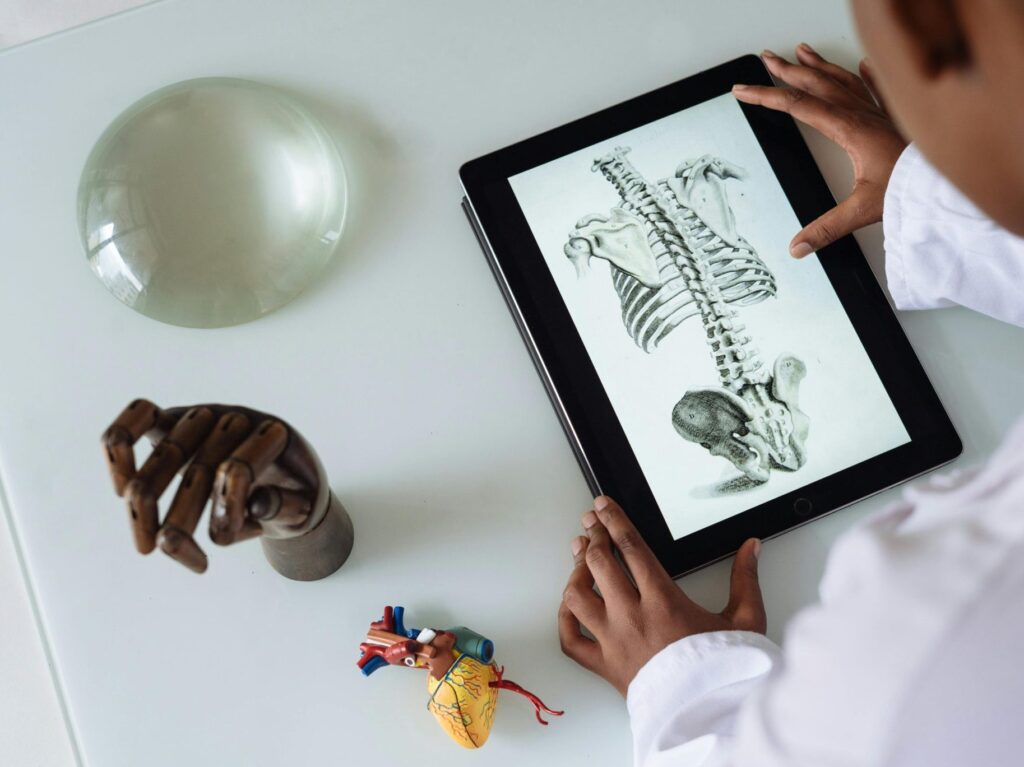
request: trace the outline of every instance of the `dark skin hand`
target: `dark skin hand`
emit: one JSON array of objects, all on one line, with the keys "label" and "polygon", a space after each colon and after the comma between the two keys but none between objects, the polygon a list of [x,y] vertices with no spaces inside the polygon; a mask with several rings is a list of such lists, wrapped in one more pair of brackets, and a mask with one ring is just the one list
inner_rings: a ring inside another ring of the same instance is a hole
[{"label": "dark skin hand", "polygon": [[[696,634],[725,630],[741,630],[765,633],[766,617],[756,570],[761,541],[749,539],[737,553],[732,572],[730,597],[725,609],[717,613],[706,610],[687,597],[666,572],[619,505],[607,496],[596,497],[593,510],[584,513],[582,523],[586,534],[572,541],[573,567],[559,611],[559,633],[563,652],[582,666],[604,678],[625,697],[629,685],[641,668],[655,655],[674,641]],[[593,635],[593,640],[582,633],[583,626]]]},{"label": "dark skin hand", "polygon": [[850,196],[806,227],[794,237],[790,245],[790,253],[798,259],[816,251],[862,227],[881,221],[885,192],[894,166],[907,144],[893,122],[875,90],[870,68],[866,61],[861,64],[859,76],[826,60],[805,43],[796,48],[796,64],[768,51],[764,52],[763,59],[771,74],[791,88],[738,85],[732,91],[739,101],[785,112],[816,129],[846,151],[853,165],[854,185]]}]

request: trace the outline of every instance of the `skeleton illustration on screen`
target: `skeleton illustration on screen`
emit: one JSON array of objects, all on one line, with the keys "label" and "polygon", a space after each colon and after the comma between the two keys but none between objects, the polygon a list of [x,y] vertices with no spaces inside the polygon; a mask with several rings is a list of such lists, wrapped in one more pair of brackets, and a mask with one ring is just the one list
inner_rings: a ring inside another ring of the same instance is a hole
[{"label": "skeleton illustration on screen", "polygon": [[809,418],[799,409],[798,390],[807,368],[795,355],[783,353],[768,371],[740,318],[739,310],[776,295],[776,277],[739,233],[726,191],[727,179],[744,179],[744,170],[724,160],[708,156],[680,163],[673,177],[650,184],[626,159],[629,147],[618,147],[592,163],[620,194],[620,203],[606,215],[592,214],[579,219],[564,249],[580,276],[586,275],[592,256],[608,261],[626,329],[640,348],[649,354],[685,319],[699,315],[721,385],[687,390],[672,411],[672,424],[682,437],[733,463],[751,482],[768,481],[771,469],[798,470],[805,462]]}]

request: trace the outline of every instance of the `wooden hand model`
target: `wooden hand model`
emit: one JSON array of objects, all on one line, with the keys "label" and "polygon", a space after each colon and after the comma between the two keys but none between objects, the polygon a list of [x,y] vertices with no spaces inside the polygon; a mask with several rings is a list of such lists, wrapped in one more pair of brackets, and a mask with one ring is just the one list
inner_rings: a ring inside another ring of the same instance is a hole
[{"label": "wooden hand model", "polygon": [[[208,499],[213,498],[209,527],[210,539],[223,546],[261,535],[264,551],[273,568],[287,577],[299,580],[319,580],[338,569],[351,551],[354,535],[349,517],[331,491],[325,473],[313,449],[294,428],[271,415],[243,407],[212,404],[162,409],[147,400],[133,400],[106,431],[101,439],[116,493],[127,501],[136,548],[145,555],[157,547],[198,574],[207,569],[207,557],[193,537]],[[182,469],[183,477],[162,524],[159,518],[158,499]],[[141,467],[136,471],[134,444],[146,434],[155,447]]]}]

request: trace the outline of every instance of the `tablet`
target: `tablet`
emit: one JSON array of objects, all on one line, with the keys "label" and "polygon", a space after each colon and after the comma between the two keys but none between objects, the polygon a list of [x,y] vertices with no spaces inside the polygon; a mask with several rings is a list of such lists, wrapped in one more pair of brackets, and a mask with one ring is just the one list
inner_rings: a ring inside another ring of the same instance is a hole
[{"label": "tablet", "polygon": [[746,56],[472,161],[462,166],[463,204],[593,492],[616,497],[669,572],[676,576],[729,555],[748,537],[768,538],[950,461],[962,451],[957,434],[852,236],[799,261],[788,255],[788,244],[798,230],[836,204],[790,116],[738,102],[730,93],[733,83],[773,84],[759,57]]}]

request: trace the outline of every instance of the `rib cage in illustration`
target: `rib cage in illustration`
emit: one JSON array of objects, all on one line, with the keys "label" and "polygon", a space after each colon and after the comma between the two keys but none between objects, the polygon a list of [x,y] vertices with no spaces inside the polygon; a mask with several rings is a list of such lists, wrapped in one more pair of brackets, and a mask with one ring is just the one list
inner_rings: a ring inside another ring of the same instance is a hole
[{"label": "rib cage in illustration", "polygon": [[[727,303],[743,306],[755,304],[776,294],[775,277],[749,245],[740,239],[728,243],[690,209],[680,205],[665,180],[652,189],[621,156],[613,155],[595,162],[595,169],[601,169],[612,183],[623,186],[625,192],[620,209],[649,222],[648,242],[656,261],[660,284],[646,285],[628,271],[612,264],[612,281],[621,301],[623,322],[638,345],[649,353],[677,326],[687,319],[700,313],[695,298],[689,290],[678,260],[692,267],[691,251],[695,246],[704,249],[709,274]],[[583,236],[571,236],[565,252],[573,259],[586,258],[593,254]],[[578,221],[576,232],[582,232],[589,223],[607,223],[607,217],[592,214]],[[676,227],[681,224],[685,239]]]},{"label": "rib cage in illustration", "polygon": [[594,161],[593,170],[600,171],[619,193],[620,202],[608,215],[592,214],[579,219],[564,249],[580,275],[586,274],[592,256],[607,260],[627,331],[639,347],[649,354],[688,317],[700,316],[721,386],[688,391],[673,409],[673,423],[680,436],[728,459],[753,481],[766,482],[771,467],[795,470],[805,463],[804,443],[809,421],[797,405],[798,386],[807,369],[795,355],[781,354],[771,371],[766,369],[736,310],[776,296],[776,278],[753,248],[736,231],[734,215],[725,191],[726,179],[745,177],[743,170],[725,161],[707,156],[680,164],[673,177],[650,184],[625,158],[630,149],[619,147]]},{"label": "rib cage in illustration", "polygon": [[[695,297],[689,291],[681,270],[677,265],[670,250],[656,237],[651,244],[663,283],[655,288],[645,285],[626,271],[612,266],[612,281],[621,302],[623,321],[631,336],[644,351],[650,352],[676,327],[688,318],[699,315]],[[755,253],[728,244],[708,229],[692,211],[682,209],[679,214],[694,231],[693,239],[702,243],[704,248],[712,251],[708,269],[727,303],[743,306],[756,304],[775,294],[775,278]],[[666,239],[673,238],[671,225],[666,222],[658,228],[667,233]],[[622,208],[635,214],[634,206],[627,203]],[[685,243],[677,242],[679,251],[686,252]],[[660,211],[653,211],[651,217],[664,218]]]}]

